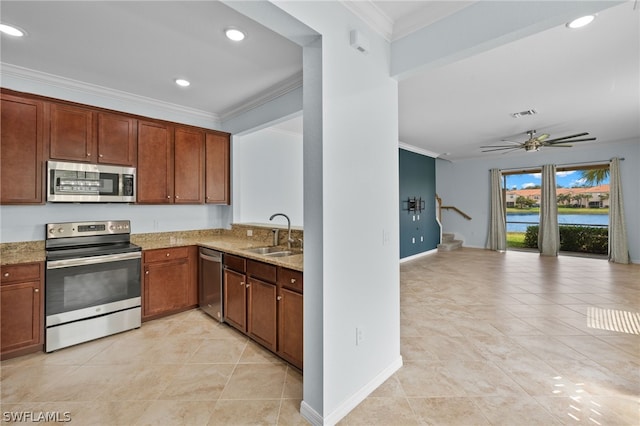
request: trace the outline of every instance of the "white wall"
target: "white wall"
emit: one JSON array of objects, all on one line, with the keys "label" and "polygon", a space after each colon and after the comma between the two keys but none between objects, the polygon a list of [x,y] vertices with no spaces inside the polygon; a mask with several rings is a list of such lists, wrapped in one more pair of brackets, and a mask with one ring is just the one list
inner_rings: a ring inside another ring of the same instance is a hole
[{"label": "white wall", "polygon": [[45,224],[61,222],[101,220],[131,220],[132,233],[136,234],[143,233],[220,228],[226,228],[230,226],[232,212],[230,206],[205,205],[165,205],[91,204],[50,203],[45,205],[33,206],[0,206],[0,243],[11,242],[45,240]]},{"label": "white wall", "polygon": [[[256,132],[234,137],[232,146],[233,170],[233,223],[269,223],[269,216],[278,212],[288,214],[292,226],[303,227],[303,135],[267,128]],[[273,219],[282,225],[284,218]]]},{"label": "white wall", "polygon": [[453,162],[438,160],[436,164],[436,180],[437,192],[445,205],[454,205],[474,218],[469,222],[453,211],[443,211],[443,231],[456,233],[463,238],[466,246],[482,248],[486,246],[489,218],[489,169],[494,168],[504,169],[527,168],[549,164],[559,165],[586,162],[603,162],[615,157],[625,157],[621,164],[621,170],[626,222],[629,241],[630,256],[634,263],[640,263],[640,188],[640,141],[631,141],[624,143],[594,143],[592,147],[587,148],[559,150],[551,148],[542,148],[539,152],[496,156],[492,158]]}]

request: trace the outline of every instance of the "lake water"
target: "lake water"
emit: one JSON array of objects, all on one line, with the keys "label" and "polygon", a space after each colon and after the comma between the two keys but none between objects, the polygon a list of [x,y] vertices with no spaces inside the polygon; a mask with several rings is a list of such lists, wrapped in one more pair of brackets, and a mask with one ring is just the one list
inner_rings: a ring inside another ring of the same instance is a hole
[{"label": "lake water", "polygon": [[[526,232],[527,227],[533,225],[539,225],[539,217],[538,213],[507,213],[506,217],[507,225],[507,232]],[[608,214],[558,214],[558,220],[559,224],[590,225],[608,225]],[[510,222],[527,222],[525,223],[508,223]]]}]

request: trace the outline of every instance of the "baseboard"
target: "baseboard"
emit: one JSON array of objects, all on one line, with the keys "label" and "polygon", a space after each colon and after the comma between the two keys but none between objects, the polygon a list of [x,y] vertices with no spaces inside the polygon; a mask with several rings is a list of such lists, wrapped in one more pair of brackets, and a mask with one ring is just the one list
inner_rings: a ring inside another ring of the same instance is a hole
[{"label": "baseboard", "polygon": [[403,363],[402,356],[399,356],[396,360],[378,374],[368,383],[344,402],[335,410],[325,418],[303,401],[301,402],[300,413],[305,419],[315,426],[331,426],[336,424],[350,412],[397,371],[402,367]]},{"label": "baseboard", "polygon": [[438,252],[437,248],[431,250],[420,253],[400,259],[400,263],[402,263],[420,258]]}]

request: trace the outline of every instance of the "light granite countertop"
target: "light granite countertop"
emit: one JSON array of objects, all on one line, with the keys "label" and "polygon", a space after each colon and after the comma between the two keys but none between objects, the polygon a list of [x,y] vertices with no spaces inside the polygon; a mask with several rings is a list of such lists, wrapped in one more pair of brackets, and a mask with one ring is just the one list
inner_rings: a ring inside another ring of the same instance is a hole
[{"label": "light granite countertop", "polygon": [[[215,229],[211,230],[183,231],[141,234],[131,234],[131,243],[141,246],[143,250],[148,250],[195,245],[209,248],[223,252],[240,256],[299,271],[303,271],[303,254],[279,257],[272,257],[244,251],[249,248],[269,246],[273,243],[270,230],[258,227],[252,224],[235,226],[232,230]],[[0,244],[0,264],[5,265],[45,261],[44,241],[33,241],[31,242],[6,243]],[[254,234],[248,237],[249,233]],[[252,232],[247,232],[248,228]]]}]

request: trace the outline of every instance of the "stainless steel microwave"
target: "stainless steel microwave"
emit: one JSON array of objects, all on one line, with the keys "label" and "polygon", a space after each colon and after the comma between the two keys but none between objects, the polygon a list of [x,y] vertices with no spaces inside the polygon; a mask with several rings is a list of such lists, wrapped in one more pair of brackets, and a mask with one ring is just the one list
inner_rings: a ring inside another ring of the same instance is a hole
[{"label": "stainless steel microwave", "polygon": [[120,202],[125,203],[135,202],[136,174],[136,169],[132,167],[127,167],[55,161],[47,161],[47,202],[68,202],[89,203],[93,202],[116,203]]}]

